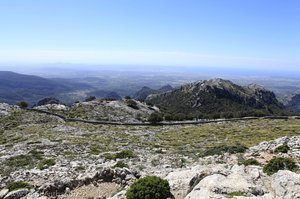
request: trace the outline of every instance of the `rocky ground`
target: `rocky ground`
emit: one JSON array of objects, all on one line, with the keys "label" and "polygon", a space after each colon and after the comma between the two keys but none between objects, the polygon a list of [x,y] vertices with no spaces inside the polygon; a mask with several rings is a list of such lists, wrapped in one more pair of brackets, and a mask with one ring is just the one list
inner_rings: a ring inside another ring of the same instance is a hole
[{"label": "rocky ground", "polygon": [[[87,102],[80,102],[76,103],[70,107],[60,104],[50,104],[34,107],[36,109],[48,111],[60,114],[68,118],[72,118],[94,120],[108,121],[127,122],[140,122],[147,121],[149,115],[155,111],[159,110],[157,107],[148,105],[132,99],[124,99],[122,100],[95,100]],[[0,109],[1,112],[1,106]]]},{"label": "rocky ground", "polygon": [[[22,110],[18,108],[3,104],[1,110],[4,114],[0,118],[0,199],[18,198],[22,197],[30,199],[45,198],[108,198],[114,195],[114,199],[124,197],[124,191],[138,178],[148,175],[156,175],[168,180],[171,186],[172,192],[176,199],[209,198],[300,198],[300,174],[295,171],[281,171],[269,176],[263,171],[263,167],[274,157],[291,157],[298,165],[300,161],[300,121],[295,119],[285,120],[267,120],[232,122],[215,124],[174,126],[131,126],[95,125],[64,121],[58,117]],[[234,145],[236,141],[250,148],[240,153],[208,153],[209,149],[217,149],[223,144]],[[22,186],[17,191],[7,190],[15,182],[26,182],[26,186]],[[288,153],[275,152],[276,147],[287,144],[289,148]],[[260,165],[244,165],[243,162],[248,159],[256,159]]]}]

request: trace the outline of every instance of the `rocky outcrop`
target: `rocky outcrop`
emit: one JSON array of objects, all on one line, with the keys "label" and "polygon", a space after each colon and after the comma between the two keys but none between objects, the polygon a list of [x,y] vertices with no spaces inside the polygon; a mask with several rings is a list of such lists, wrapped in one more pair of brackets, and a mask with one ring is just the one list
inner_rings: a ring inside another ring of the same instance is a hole
[{"label": "rocky outcrop", "polygon": [[39,101],[36,105],[37,106],[41,106],[51,104],[61,104],[61,103],[58,99],[51,97],[47,98],[45,98]]},{"label": "rocky outcrop", "polygon": [[106,168],[101,171],[96,172],[92,173],[87,173],[79,175],[75,180],[66,178],[62,181],[59,181],[51,183],[47,183],[40,187],[39,188],[39,192],[50,196],[54,194],[62,194],[66,192],[66,190],[74,189],[74,188],[93,183],[110,182],[114,182],[123,186],[130,185],[134,182],[134,180],[140,177],[140,175],[136,172],[134,172],[126,168],[121,169],[119,168],[114,169]]},{"label": "rocky outcrop", "polygon": [[[216,78],[216,79],[200,81],[182,86],[173,90],[173,91],[160,94],[155,94],[147,96],[146,102],[156,105],[160,107],[164,107],[167,113],[196,114],[220,114],[220,112],[228,114],[235,114],[238,112],[248,112],[246,116],[257,116],[254,114],[274,114],[279,113],[284,110],[284,106],[278,102],[274,93],[256,85],[251,85],[244,87],[235,84],[230,81]],[[240,117],[239,114],[233,117]]]},{"label": "rocky outcrop", "polygon": [[272,176],[271,185],[272,189],[273,189],[275,194],[275,198],[289,199],[293,199],[300,198],[300,174],[297,174],[293,172],[285,170],[282,170]]},{"label": "rocky outcrop", "polygon": [[297,94],[296,94],[293,96],[291,98],[288,102],[287,105],[286,105],[289,110],[293,112],[300,113],[300,93],[299,93]]},{"label": "rocky outcrop", "polygon": [[0,103],[0,116],[4,116],[9,114],[12,109],[19,109],[19,107],[17,106],[13,106],[6,103]]},{"label": "rocky outcrop", "polygon": [[5,199],[19,199],[25,196],[29,193],[29,190],[27,189],[18,189],[20,190],[16,190],[8,193],[4,198]]}]

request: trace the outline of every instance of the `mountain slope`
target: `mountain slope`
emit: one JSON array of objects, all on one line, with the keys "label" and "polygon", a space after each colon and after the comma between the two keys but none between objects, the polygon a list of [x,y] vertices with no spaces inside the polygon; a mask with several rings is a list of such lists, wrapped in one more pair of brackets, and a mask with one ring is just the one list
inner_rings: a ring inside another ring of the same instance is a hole
[{"label": "mountain slope", "polygon": [[287,104],[286,106],[288,109],[289,110],[293,112],[300,113],[300,94],[295,94],[290,100]]},{"label": "mountain slope", "polygon": [[183,114],[191,117],[206,116],[218,117],[222,116],[227,117],[235,117],[255,115],[261,115],[278,114],[285,111],[282,104],[278,102],[273,92],[266,90],[259,86],[255,85],[251,85],[244,87],[234,84],[230,81],[221,79],[213,79],[211,80],[200,81],[182,86],[170,92],[160,94],[150,95],[146,100],[146,101],[158,106],[163,112],[173,114]]},{"label": "mountain slope", "polygon": [[134,94],[133,98],[137,100],[144,101],[149,95],[154,94],[158,94],[166,92],[173,90],[173,87],[169,85],[166,85],[157,90],[153,89],[150,88],[145,86],[140,90]]},{"label": "mountain slope", "polygon": [[67,92],[74,91],[76,86],[69,83],[63,83],[59,81],[30,75],[25,75],[7,71],[0,71],[0,101],[3,102],[14,104],[20,101],[26,101],[32,104],[36,103],[38,101],[43,98],[53,96],[57,96],[61,94],[66,94]]}]

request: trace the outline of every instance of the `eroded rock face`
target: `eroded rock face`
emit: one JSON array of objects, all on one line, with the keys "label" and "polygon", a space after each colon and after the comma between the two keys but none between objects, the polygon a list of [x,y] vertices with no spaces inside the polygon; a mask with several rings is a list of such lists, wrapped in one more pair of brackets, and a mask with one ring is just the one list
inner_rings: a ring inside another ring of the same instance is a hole
[{"label": "eroded rock face", "polygon": [[[268,191],[263,185],[268,181],[265,176],[262,172],[260,168],[254,166],[248,167],[235,165],[229,169],[225,169],[225,172],[220,172],[214,173],[214,172],[209,175],[201,180],[185,198],[185,199],[208,198],[221,198],[231,193],[236,192],[246,193],[249,196],[261,196],[268,192]],[[227,172],[229,174],[223,174]]]},{"label": "eroded rock face", "polygon": [[293,172],[285,170],[281,170],[272,176],[271,185],[272,189],[274,190],[275,196],[276,198],[289,199],[296,199],[300,198],[300,174],[297,174]]},{"label": "eroded rock face", "polygon": [[19,199],[25,196],[29,193],[29,190],[27,189],[18,189],[20,190],[13,191],[8,193],[4,198],[5,199]]}]

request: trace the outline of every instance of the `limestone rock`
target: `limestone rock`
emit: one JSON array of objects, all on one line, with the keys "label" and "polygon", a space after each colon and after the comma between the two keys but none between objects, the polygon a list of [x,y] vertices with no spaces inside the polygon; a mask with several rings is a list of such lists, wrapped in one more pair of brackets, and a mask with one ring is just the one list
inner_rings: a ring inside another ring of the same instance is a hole
[{"label": "limestone rock", "polygon": [[300,198],[300,174],[297,174],[293,172],[286,170],[281,170],[272,176],[271,185],[274,190],[275,193],[277,198],[286,199],[295,199]]},{"label": "limestone rock", "polygon": [[9,190],[7,189],[2,189],[0,192],[0,199],[1,199],[5,197],[5,194],[6,196],[8,192],[9,194]]},{"label": "limestone rock", "polygon": [[25,196],[29,193],[29,190],[27,189],[18,189],[20,190],[16,190],[8,193],[4,198],[5,199],[19,199]]}]

